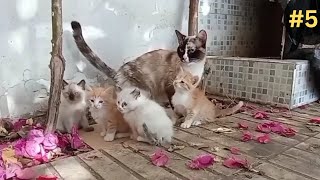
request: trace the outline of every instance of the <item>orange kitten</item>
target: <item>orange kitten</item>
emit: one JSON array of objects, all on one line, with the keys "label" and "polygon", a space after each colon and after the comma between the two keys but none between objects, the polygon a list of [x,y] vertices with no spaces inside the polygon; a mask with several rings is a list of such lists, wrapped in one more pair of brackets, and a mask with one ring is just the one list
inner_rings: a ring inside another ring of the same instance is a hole
[{"label": "orange kitten", "polygon": [[107,88],[97,87],[90,88],[87,94],[87,98],[89,105],[90,111],[92,116],[101,128],[101,132],[100,135],[103,136],[105,141],[112,141],[116,138],[130,137],[130,128],[128,124],[124,121],[123,116],[117,109],[116,101],[114,98],[114,87],[112,86]]},{"label": "orange kitten", "polygon": [[192,125],[199,125],[206,121],[210,122],[214,121],[216,117],[220,117],[233,114],[237,111],[243,106],[243,102],[241,101],[235,106],[231,108],[223,109],[218,108],[205,96],[205,92],[197,88],[197,83],[200,77],[194,76],[190,73],[186,71],[181,68],[179,73],[173,83],[175,89],[175,93],[172,99],[172,102],[176,113],[184,116],[185,118],[184,122],[181,125],[182,128],[188,128]]}]

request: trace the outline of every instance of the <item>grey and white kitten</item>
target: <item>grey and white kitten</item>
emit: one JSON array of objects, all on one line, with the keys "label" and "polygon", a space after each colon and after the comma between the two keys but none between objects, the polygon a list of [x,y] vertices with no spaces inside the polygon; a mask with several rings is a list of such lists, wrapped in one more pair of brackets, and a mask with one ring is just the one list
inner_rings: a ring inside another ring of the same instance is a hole
[{"label": "grey and white kitten", "polygon": [[72,127],[75,125],[79,127],[81,126],[85,131],[91,131],[94,129],[91,127],[89,127],[89,125],[87,117],[87,109],[86,96],[85,87],[86,83],[85,80],[81,80],[80,82],[76,83],[67,83],[64,79],[63,84],[63,88],[61,94],[61,101],[59,109],[59,113],[58,120],[56,128],[58,130],[61,132],[66,132],[71,133]]},{"label": "grey and white kitten", "polygon": [[206,59],[206,48],[207,34],[205,30],[201,30],[196,36],[186,36],[175,30],[179,45],[177,51],[165,50],[161,49],[148,52],[133,60],[122,65],[118,71],[114,70],[102,61],[90,48],[85,41],[83,37],[80,23],[72,20],[71,24],[73,31],[73,36],[78,48],[90,63],[116,82],[117,91],[120,91],[125,88],[137,88],[146,96],[161,104],[169,102],[171,105],[171,99],[175,91],[172,84],[181,66],[186,70],[190,71],[193,75],[199,77],[199,83],[204,71],[204,67]]},{"label": "grey and white kitten", "polygon": [[[124,116],[124,118],[129,125],[132,133],[131,138],[138,141],[144,142],[160,144],[171,143],[172,137],[174,132],[173,129],[173,124],[171,120],[168,116],[164,108],[154,101],[140,93],[140,90],[136,88],[125,88],[117,94],[117,105],[118,109]],[[148,129],[146,131],[144,126]]]}]

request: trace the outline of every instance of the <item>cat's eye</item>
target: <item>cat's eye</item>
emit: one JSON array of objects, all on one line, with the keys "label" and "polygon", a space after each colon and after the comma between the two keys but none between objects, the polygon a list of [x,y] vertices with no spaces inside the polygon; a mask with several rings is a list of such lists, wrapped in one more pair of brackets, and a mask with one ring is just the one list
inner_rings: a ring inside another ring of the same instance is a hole
[{"label": "cat's eye", "polygon": [[94,100],[93,99],[90,100],[93,104]]},{"label": "cat's eye", "polygon": [[188,53],[189,52],[190,53],[194,53],[195,51],[195,49],[189,49]]},{"label": "cat's eye", "polygon": [[76,95],[79,93],[77,92],[73,93]]},{"label": "cat's eye", "polygon": [[100,99],[99,103],[103,103],[102,99],[101,101]]},{"label": "cat's eye", "polygon": [[181,79],[181,83],[184,83],[183,79],[182,81]]},{"label": "cat's eye", "polygon": [[126,104],[128,103],[124,102],[122,103],[122,107],[124,107],[128,105]]}]

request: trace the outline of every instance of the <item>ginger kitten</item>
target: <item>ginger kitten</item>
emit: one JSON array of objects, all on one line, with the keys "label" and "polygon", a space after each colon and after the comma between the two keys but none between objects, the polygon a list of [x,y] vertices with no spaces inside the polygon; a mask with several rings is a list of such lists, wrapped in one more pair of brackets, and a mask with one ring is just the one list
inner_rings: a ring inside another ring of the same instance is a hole
[{"label": "ginger kitten", "polygon": [[117,108],[116,101],[114,98],[114,88],[115,87],[111,86],[106,88],[100,87],[91,87],[87,93],[87,98],[89,105],[89,109],[93,118],[98,124],[101,128],[101,132],[100,134],[104,139],[106,141],[112,141],[116,138],[120,138],[129,137],[131,133],[130,132],[130,127],[125,121],[122,115]]},{"label": "ginger kitten", "polygon": [[197,88],[197,83],[200,77],[196,76],[193,76],[190,72],[186,71],[182,68],[180,68],[180,71],[173,83],[175,90],[175,94],[173,95],[172,102],[176,113],[184,116],[185,118],[184,122],[181,125],[182,128],[189,128],[193,125],[199,125],[206,121],[211,122],[215,121],[215,118],[230,115],[237,111],[243,106],[243,102],[241,100],[238,104],[231,108],[221,109],[217,108],[205,95],[204,91]]}]

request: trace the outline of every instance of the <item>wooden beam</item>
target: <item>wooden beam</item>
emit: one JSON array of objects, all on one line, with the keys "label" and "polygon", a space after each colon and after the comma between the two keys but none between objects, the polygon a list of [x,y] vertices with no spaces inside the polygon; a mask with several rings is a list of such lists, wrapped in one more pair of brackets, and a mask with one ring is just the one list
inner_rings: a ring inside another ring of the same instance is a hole
[{"label": "wooden beam", "polygon": [[51,10],[52,16],[52,47],[51,58],[49,67],[51,71],[51,76],[50,95],[48,105],[48,118],[46,124],[46,133],[50,133],[55,131],[56,126],[59,112],[60,98],[64,73],[65,69],[65,62],[64,58],[62,54],[62,36],[63,32],[62,25],[62,0],[52,0]]},{"label": "wooden beam", "polygon": [[198,30],[198,12],[199,0],[190,0],[189,5],[189,13],[188,30],[188,35],[191,36],[197,34]]}]

